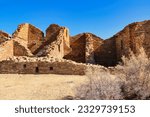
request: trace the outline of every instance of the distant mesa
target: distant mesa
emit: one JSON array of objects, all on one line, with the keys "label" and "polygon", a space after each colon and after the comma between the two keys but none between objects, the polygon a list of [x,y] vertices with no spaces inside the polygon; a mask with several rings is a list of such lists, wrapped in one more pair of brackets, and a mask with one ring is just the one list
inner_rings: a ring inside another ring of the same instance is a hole
[{"label": "distant mesa", "polygon": [[39,29],[32,25],[27,23],[19,25],[15,32],[11,35],[8,34],[2,31],[0,31],[0,61],[3,61],[9,59],[7,58],[22,57],[32,57],[37,58],[42,57],[49,58],[53,58],[61,60],[61,59],[66,60],[70,60],[74,61],[78,63],[85,63],[96,64],[106,66],[115,66],[121,59],[122,55],[128,56],[130,51],[133,51],[134,53],[138,53],[140,47],[144,47],[145,50],[148,56],[150,56],[150,20],[148,20],[141,22],[137,22],[130,24],[111,38],[104,40],[97,36],[91,33],[87,33],[79,34],[75,36],[70,36],[68,28],[60,26],[56,24],[51,24],[46,30],[46,34],[44,37],[44,33]]}]

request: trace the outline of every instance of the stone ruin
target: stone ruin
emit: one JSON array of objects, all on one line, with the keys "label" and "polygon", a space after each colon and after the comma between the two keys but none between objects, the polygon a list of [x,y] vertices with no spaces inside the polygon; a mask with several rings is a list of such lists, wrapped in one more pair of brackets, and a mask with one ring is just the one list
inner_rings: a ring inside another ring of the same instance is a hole
[{"label": "stone ruin", "polygon": [[11,35],[8,34],[0,30],[0,73],[47,73],[68,74],[83,75],[86,69],[90,64],[102,65],[101,67],[103,70],[104,66],[108,67],[110,66],[114,66],[120,61],[122,56],[128,56],[130,51],[133,51],[135,54],[138,53],[140,47],[144,48],[148,56],[150,56],[150,20],[140,22],[136,22],[128,25],[121,31],[112,37],[108,39],[104,40],[94,34],[88,33],[79,34],[75,36],[70,36],[69,31],[66,27],[62,27],[55,24],[50,25],[46,30],[45,37],[43,32],[39,29],[30,24],[25,23],[18,26],[17,30]]}]

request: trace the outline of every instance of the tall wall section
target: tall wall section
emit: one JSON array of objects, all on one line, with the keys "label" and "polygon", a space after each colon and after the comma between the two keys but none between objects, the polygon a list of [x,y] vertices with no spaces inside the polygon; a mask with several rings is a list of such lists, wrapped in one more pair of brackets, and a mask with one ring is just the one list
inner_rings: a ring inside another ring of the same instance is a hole
[{"label": "tall wall section", "polygon": [[70,39],[70,46],[72,50],[72,51],[65,56],[64,57],[65,59],[69,59],[77,62],[85,63],[86,62],[85,55],[86,41],[86,35],[84,34],[80,34],[75,36],[71,38]]},{"label": "tall wall section", "polygon": [[42,43],[44,40],[44,33],[42,31],[35,27],[30,24],[29,23],[28,34],[28,47],[31,51],[33,53],[44,43]]},{"label": "tall wall section", "polygon": [[124,28],[121,32],[117,33],[113,38],[115,38],[116,42],[117,58],[118,61],[120,61],[122,56],[124,55],[127,56],[129,55],[130,51],[133,51],[135,54],[138,53],[140,48],[143,47],[144,47],[145,50],[148,56],[150,56],[150,43],[149,45],[150,41],[150,21],[146,21],[142,22],[138,22],[130,24]]},{"label": "tall wall section", "polygon": [[28,37],[29,35],[28,34],[29,24],[26,23],[24,24],[19,25],[17,29],[12,35],[13,38],[17,37],[23,40],[28,41]]},{"label": "tall wall section", "polygon": [[[141,40],[142,44],[142,45],[146,51],[147,54],[150,58],[150,19],[149,21],[145,21],[142,26],[141,31],[138,32],[139,36],[140,34],[139,38],[144,38],[144,40]],[[142,31],[142,29],[143,29],[143,30]]]},{"label": "tall wall section", "polygon": [[116,50],[115,43],[115,39],[112,38],[112,39],[103,40],[102,44],[101,44],[97,50],[95,51],[94,56],[96,64],[98,64],[106,66],[112,66],[116,65],[117,62],[116,57]]},{"label": "tall wall section", "polygon": [[61,59],[69,52],[70,52],[70,45],[69,34],[69,30],[67,28],[58,26],[59,25],[53,24],[49,26],[46,31],[46,36],[42,46],[40,48],[36,55],[39,56],[46,56],[53,57]]},{"label": "tall wall section", "polygon": [[86,63],[90,63],[94,64],[95,63],[94,52],[94,46],[93,42],[92,37],[90,34],[86,34],[86,39],[85,52],[85,61]]},{"label": "tall wall section", "polygon": [[63,31],[65,30],[61,29],[60,30],[58,33],[58,35],[56,35],[56,37],[55,41],[51,42],[51,44],[47,46],[46,45],[45,52],[46,50],[46,55],[50,57],[54,57],[57,58],[62,59],[64,55],[64,42]]},{"label": "tall wall section", "polygon": [[19,42],[14,40],[13,43],[13,55],[16,56],[32,56],[29,50],[27,50],[29,49],[25,47],[27,46],[24,46],[20,43]]},{"label": "tall wall section", "polygon": [[71,46],[72,50],[69,54],[64,57],[65,59],[69,59],[77,62],[90,63],[91,63],[95,64],[96,62],[95,60],[97,56],[95,56],[95,54],[98,55],[98,51],[100,48],[103,42],[104,41],[100,38],[90,33],[82,33],[84,34],[80,34],[73,37],[72,36],[70,40],[71,42]]},{"label": "tall wall section", "polygon": [[34,53],[42,44],[42,42],[44,38],[44,33],[37,28],[33,26],[30,24],[24,23],[26,24],[23,24],[19,25],[17,29],[13,34],[13,38],[21,39],[22,40],[27,42],[27,45],[23,45],[26,46],[32,51],[30,52]]}]

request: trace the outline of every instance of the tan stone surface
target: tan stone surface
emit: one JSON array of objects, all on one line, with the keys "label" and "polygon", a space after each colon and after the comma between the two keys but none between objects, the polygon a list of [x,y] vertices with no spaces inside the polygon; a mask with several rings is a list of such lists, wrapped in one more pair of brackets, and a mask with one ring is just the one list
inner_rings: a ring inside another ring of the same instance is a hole
[{"label": "tan stone surface", "polygon": [[5,32],[4,32],[0,30],[0,44],[6,41],[11,38],[10,35]]},{"label": "tan stone surface", "polygon": [[99,49],[100,48],[102,43],[103,43],[103,40],[95,35],[94,35],[90,33],[85,33],[81,34],[71,37],[70,42],[71,47],[72,51],[63,58],[68,59],[78,62],[87,63],[95,63],[95,53],[97,53],[97,49]]},{"label": "tan stone surface", "polygon": [[120,60],[122,55],[124,55],[128,56],[130,50],[134,52],[134,53],[138,53],[140,47],[144,47],[145,50],[148,56],[150,56],[150,22],[149,20],[147,21],[141,22],[137,22],[130,24],[124,28],[121,32],[117,33],[114,37],[116,41],[117,58],[117,60]]},{"label": "tan stone surface", "polygon": [[17,38],[18,40],[21,39],[22,41],[26,41],[26,44],[28,44],[23,46],[25,46],[29,47],[27,48],[30,49],[31,53],[34,53],[42,44],[42,42],[44,38],[44,33],[42,31],[35,27],[30,24],[26,23],[24,24],[19,25],[17,29],[13,34],[13,38]]},{"label": "tan stone surface", "polygon": [[13,51],[14,53],[13,46],[13,40],[8,40],[10,41],[5,41],[4,43],[0,44],[0,61],[1,61],[13,56]]},{"label": "tan stone surface", "polygon": [[25,23],[26,24],[20,24],[17,28],[17,29],[12,35],[13,38],[17,37],[23,40],[28,41],[28,37],[29,35],[28,31],[29,27],[29,24]]},{"label": "tan stone surface", "polygon": [[29,33],[28,38],[28,46],[27,44],[28,47],[31,51],[33,53],[41,46],[44,39],[44,33],[42,31],[35,27],[30,24],[29,23],[28,35]]}]

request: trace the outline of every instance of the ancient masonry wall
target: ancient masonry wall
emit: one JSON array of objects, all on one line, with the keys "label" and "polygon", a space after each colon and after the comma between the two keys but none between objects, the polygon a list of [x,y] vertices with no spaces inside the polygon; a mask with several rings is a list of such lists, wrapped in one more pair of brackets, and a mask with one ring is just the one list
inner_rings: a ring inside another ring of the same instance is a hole
[{"label": "ancient masonry wall", "polygon": [[17,37],[22,39],[23,40],[28,41],[28,35],[29,37],[28,33],[29,34],[28,32],[29,24],[26,23],[24,24],[19,25],[17,29],[12,35],[13,38]]},{"label": "ancient masonry wall", "polygon": [[64,48],[63,46],[64,52],[64,53],[63,57],[72,51],[72,49],[70,47],[70,39],[69,30],[65,27],[63,27],[63,42]]},{"label": "ancient masonry wall", "polygon": [[[33,57],[34,56],[31,52],[31,50],[29,50],[28,46],[27,48],[27,41],[21,39],[21,38],[16,37],[11,40],[14,40],[14,49],[13,47],[14,51],[14,56],[24,56]],[[24,51],[24,52],[23,53],[23,51]]]},{"label": "ancient masonry wall", "polygon": [[10,37],[9,34],[6,33],[2,31],[0,31],[0,37],[9,38]]},{"label": "ancient masonry wall", "polygon": [[69,59],[77,62],[87,63],[91,63],[95,64],[96,63],[95,58],[96,57],[95,54],[97,55],[99,54],[98,50],[99,50],[103,42],[103,40],[96,36],[90,33],[82,33],[84,34],[80,34],[70,38],[71,42],[71,47],[72,51],[69,54],[64,57],[65,59]]},{"label": "ancient masonry wall", "polygon": [[101,65],[108,66],[114,66],[115,65],[117,61],[116,60],[116,55],[115,40],[113,39],[106,39],[108,40],[104,40],[103,42],[95,52],[94,54],[95,60],[96,63]]},{"label": "ancient masonry wall", "polygon": [[53,37],[49,39],[46,39],[45,43],[44,41],[44,44],[40,50],[36,55],[39,56],[46,56],[53,57],[61,59],[63,56],[64,52],[63,45],[64,47],[63,42],[63,38],[62,31],[64,31],[60,29],[57,33],[59,33],[57,35],[53,35]]},{"label": "ancient masonry wall", "polygon": [[17,29],[13,34],[13,38],[18,38],[22,39],[22,40],[27,42],[27,45],[24,45],[28,47],[28,50],[29,48],[32,53],[34,53],[42,44],[42,42],[44,38],[44,33],[37,28],[33,26],[30,24],[24,23],[26,24],[23,24],[19,25]]},{"label": "ancient masonry wall", "polygon": [[43,58],[36,58],[20,57],[16,57],[14,61],[14,59],[10,59],[3,61],[0,62],[0,73],[4,74],[8,74],[8,73],[12,74],[16,73],[14,74],[54,74],[71,75],[85,75],[86,72],[88,68],[95,69],[101,69],[99,70],[104,71],[108,70],[106,68],[101,66],[93,65],[88,64],[88,65],[80,63],[78,63],[68,60],[60,59],[62,60]]},{"label": "ancient masonry wall", "polygon": [[150,22],[148,21],[143,22],[133,23],[124,28],[124,29],[113,37],[115,39],[116,43],[116,48],[117,61],[120,61],[122,56],[124,56],[122,55],[128,56],[130,51],[133,51],[134,53],[138,53],[140,48],[143,47],[144,47],[145,50],[148,56],[150,56],[150,32],[149,34],[150,30]]},{"label": "ancient masonry wall", "polygon": [[66,59],[69,59],[77,62],[84,63],[86,62],[85,58],[85,54],[86,42],[86,38],[85,34],[80,35],[78,37],[78,35],[72,38],[71,39],[70,46],[72,50],[70,53],[63,57]]},{"label": "ancient masonry wall", "polygon": [[51,43],[51,44],[47,46],[45,52],[46,50],[46,55],[50,57],[55,57],[61,59],[63,58],[64,54],[64,42],[63,31],[65,30],[61,29],[60,28],[60,32],[59,30],[57,37],[56,35],[56,40]]},{"label": "ancient masonry wall", "polygon": [[44,33],[42,31],[35,27],[29,24],[28,33],[28,47],[31,51],[33,53],[44,43],[42,43],[44,40]]},{"label": "ancient masonry wall", "polygon": [[90,33],[85,33],[77,35],[73,37],[69,37],[69,31],[66,27],[61,27],[55,24],[49,26],[46,31],[46,37],[44,37],[44,35],[42,31],[41,31],[37,28],[29,24],[23,24],[19,25],[17,30],[13,33],[11,40],[9,40],[10,36],[6,33],[0,31],[0,60],[2,60],[15,56],[27,56],[41,57],[41,56],[57,58],[62,59],[69,59],[77,62],[84,63],[89,63],[98,64],[106,66],[113,66],[117,64],[121,59],[122,55],[128,56],[130,51],[134,51],[132,52],[137,53],[139,52],[139,48],[144,47],[145,51],[150,58],[150,21],[145,21],[143,22],[138,22],[130,24],[127,26],[121,31],[112,37],[108,39],[104,40]]},{"label": "ancient masonry wall", "polygon": [[26,48],[16,41],[13,41],[13,51],[14,49],[13,54],[15,56],[29,56],[28,52]]},{"label": "ancient masonry wall", "polygon": [[90,34],[86,34],[86,39],[85,52],[85,61],[86,63],[90,63],[94,64],[95,63],[94,52],[94,46],[92,38]]},{"label": "ancient masonry wall", "polygon": [[6,41],[11,38],[10,35],[2,31],[0,31],[0,44]]},{"label": "ancient masonry wall", "polygon": [[49,62],[15,62],[5,61],[4,63],[4,61],[0,63],[0,73],[4,74],[11,73],[20,74],[18,73],[25,74],[61,74],[66,75],[64,74],[69,75],[84,75],[84,66],[71,64],[66,62],[51,62],[53,63]]},{"label": "ancient masonry wall", "polygon": [[55,41],[56,40],[56,36],[57,36],[61,28],[60,26],[55,24],[51,24],[46,30],[46,35],[45,40],[49,42],[49,43]]},{"label": "ancient masonry wall", "polygon": [[10,41],[7,41],[1,44],[0,47],[0,61],[3,60],[7,59],[8,58],[13,56],[13,51],[14,53],[13,46],[13,40],[8,40]]},{"label": "ancient masonry wall", "polygon": [[39,56],[46,56],[53,57],[61,59],[69,52],[70,52],[70,47],[69,32],[67,28],[58,26],[59,25],[52,24],[54,25],[50,25],[47,29],[46,32],[46,36],[44,41],[43,44],[40,49],[37,53],[36,55]]},{"label": "ancient masonry wall", "polygon": [[[147,23],[146,21],[138,32],[137,35],[141,35],[139,37],[139,42],[142,42],[142,45],[146,51],[146,53],[150,58],[150,21],[147,21]],[[143,39],[144,40],[141,39],[142,37]],[[140,45],[139,44],[139,46],[140,46]]]},{"label": "ancient masonry wall", "polygon": [[69,54],[64,57],[66,59],[70,59],[77,62],[88,63],[98,64],[106,66],[112,66],[116,65],[117,61],[116,58],[116,54],[115,39],[112,38],[112,39],[103,40],[98,37],[94,35],[89,33],[85,33],[85,34],[78,35],[71,38],[71,46],[72,50]]}]

